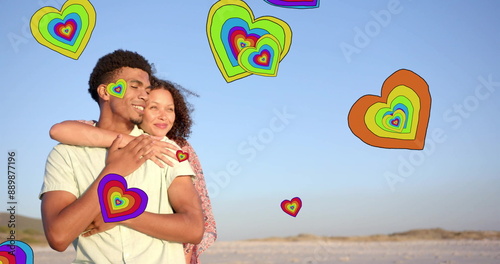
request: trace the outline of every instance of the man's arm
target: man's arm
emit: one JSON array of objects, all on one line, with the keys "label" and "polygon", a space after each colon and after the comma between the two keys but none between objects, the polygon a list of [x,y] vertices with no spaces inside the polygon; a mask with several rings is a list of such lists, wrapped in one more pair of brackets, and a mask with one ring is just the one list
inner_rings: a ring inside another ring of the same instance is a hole
[{"label": "man's arm", "polygon": [[123,225],[127,226],[135,230],[163,240],[185,243],[190,243],[197,244],[202,240],[204,229],[203,216],[201,208],[201,203],[198,195],[189,176],[178,176],[172,182],[168,190],[169,201],[175,212],[174,214],[157,214],[146,212],[135,218],[124,221]]},{"label": "man's arm", "polygon": [[121,136],[117,138],[110,147],[106,161],[106,166],[97,178],[89,187],[84,194],[77,198],[72,194],[66,191],[50,191],[43,194],[41,207],[43,224],[46,237],[49,244],[54,250],[63,251],[69,246],[71,242],[79,236],[101,211],[98,199],[97,190],[100,180],[106,175],[110,173],[115,173],[123,176],[127,176],[143,164],[152,154],[151,150],[152,142],[151,138],[144,136],[140,136],[133,140],[124,149],[118,149],[118,146],[121,142]]},{"label": "man's arm", "polygon": [[44,231],[49,244],[54,250],[64,252],[71,242],[79,236],[98,214],[100,214],[100,209],[97,192],[97,187],[100,180],[108,173],[104,169],[97,179],[81,197],[77,199],[73,194],[65,191],[50,191],[43,194],[41,206]]}]

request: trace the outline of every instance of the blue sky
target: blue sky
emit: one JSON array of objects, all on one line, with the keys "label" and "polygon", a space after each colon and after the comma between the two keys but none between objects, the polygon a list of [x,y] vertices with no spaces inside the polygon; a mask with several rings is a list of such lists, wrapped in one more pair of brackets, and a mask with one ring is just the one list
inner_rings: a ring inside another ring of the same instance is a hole
[{"label": "blue sky", "polygon": [[[318,9],[302,10],[275,7],[263,1],[247,1],[256,17],[273,16],[286,21],[293,31],[292,45],[286,57],[281,61],[277,77],[250,76],[227,84],[215,63],[206,36],[206,18],[213,1],[138,1],[123,0],[118,4],[91,1],[97,12],[97,23],[88,45],[78,60],[73,60],[41,45],[32,37],[27,24],[32,14],[44,6],[62,7],[63,0],[43,1],[10,4],[0,10],[0,38],[2,85],[1,107],[5,123],[0,142],[0,170],[7,171],[7,151],[16,151],[18,214],[40,218],[38,194],[42,183],[46,157],[56,142],[49,138],[48,131],[53,124],[70,119],[98,119],[99,109],[87,93],[88,77],[98,58],[119,48],[137,51],[155,64],[159,76],[176,82],[202,96],[188,99],[195,106],[193,135],[190,140],[201,160],[210,192],[221,241],[309,233],[328,236],[363,235],[404,231],[409,229],[438,227],[454,230],[500,230],[500,136],[500,121],[494,113],[500,113],[500,18],[497,14],[500,4],[495,1],[322,1]],[[349,129],[346,116],[355,101],[365,94],[378,94],[385,79],[399,69],[410,69],[426,80],[433,98],[425,148],[423,151],[375,148],[362,142]],[[281,201],[299,196],[304,203],[296,219],[280,210]],[[403,181],[391,186],[385,176],[394,174],[404,176]],[[390,19],[380,22],[375,17],[383,10],[390,13]],[[347,55],[341,48],[347,45],[357,48],[356,52]],[[282,124],[278,130],[271,123],[280,115]],[[360,31],[368,35],[364,42],[356,41]],[[7,195],[1,191],[0,204],[6,205]],[[7,179],[5,175],[0,186],[5,191]]]}]

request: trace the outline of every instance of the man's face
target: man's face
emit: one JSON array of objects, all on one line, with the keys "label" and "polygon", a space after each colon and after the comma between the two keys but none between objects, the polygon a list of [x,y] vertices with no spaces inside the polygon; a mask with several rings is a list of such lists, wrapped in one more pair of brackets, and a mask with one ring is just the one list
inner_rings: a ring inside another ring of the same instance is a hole
[{"label": "man's face", "polygon": [[120,79],[124,79],[127,84],[127,88],[123,98],[121,98],[110,96],[110,104],[113,114],[135,124],[139,124],[142,122],[144,111],[148,98],[148,94],[151,88],[148,73],[140,69],[135,68],[123,67],[116,75],[114,79],[115,82]]}]

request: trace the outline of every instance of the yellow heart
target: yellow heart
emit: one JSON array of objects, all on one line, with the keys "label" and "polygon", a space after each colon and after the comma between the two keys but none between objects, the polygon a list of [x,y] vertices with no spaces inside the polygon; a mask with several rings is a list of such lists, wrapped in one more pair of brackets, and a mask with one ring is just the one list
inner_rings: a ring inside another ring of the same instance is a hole
[{"label": "yellow heart", "polygon": [[246,47],[239,52],[238,59],[239,65],[248,72],[259,75],[268,76],[276,76],[277,74],[279,63],[279,57],[281,53],[279,43],[276,38],[269,34],[268,34],[261,37],[257,42],[254,47]]},{"label": "yellow heart", "polygon": [[390,148],[423,149],[430,115],[430,109],[432,101],[428,85],[423,78],[410,70],[400,69],[387,78],[383,84],[380,96],[372,95],[367,95],[363,96],[356,101],[349,112],[348,119],[349,127],[354,134],[364,142],[375,147]]},{"label": "yellow heart", "polygon": [[[275,53],[276,61],[272,63],[276,64],[284,58],[290,49],[292,38],[292,32],[290,27],[286,22],[274,17],[266,16],[255,18],[253,13],[249,6],[243,1],[237,0],[220,0],[211,7],[207,20],[207,37],[215,60],[218,67],[226,81],[229,82],[248,76],[254,73],[262,73],[262,69],[258,67],[246,65],[252,71],[248,71],[240,64],[239,53],[251,47],[250,45],[266,35],[271,35],[279,48],[272,45]],[[273,76],[277,75],[271,71],[271,73],[265,71],[263,75]],[[273,70],[277,70],[277,66],[273,65]],[[248,58],[248,55],[243,58]]]},{"label": "yellow heart", "polygon": [[108,84],[106,88],[108,93],[111,95],[119,98],[123,98],[127,89],[127,84],[125,80],[121,79],[115,82],[117,83],[112,83]]},{"label": "yellow heart", "polygon": [[[52,7],[44,7],[35,12],[31,19],[30,25],[31,31],[35,39],[41,44],[65,56],[75,59],[79,58],[89,41],[96,23],[96,13],[94,8],[88,0],[68,0],[62,7],[60,11]],[[66,30],[70,27],[72,31]]]}]

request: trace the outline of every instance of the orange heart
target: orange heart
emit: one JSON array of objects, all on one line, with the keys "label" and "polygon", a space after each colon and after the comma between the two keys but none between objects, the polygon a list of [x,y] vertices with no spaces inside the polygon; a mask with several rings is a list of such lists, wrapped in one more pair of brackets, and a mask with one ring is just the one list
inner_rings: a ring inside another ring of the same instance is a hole
[{"label": "orange heart", "polygon": [[431,99],[428,85],[425,80],[415,73],[409,70],[401,69],[389,76],[383,84],[381,91],[381,96],[370,95],[366,95],[357,100],[350,110],[348,117],[349,126],[352,132],[365,143],[376,147],[387,148],[416,149],[420,150],[424,148],[426,134],[430,115]]}]

